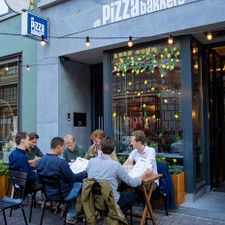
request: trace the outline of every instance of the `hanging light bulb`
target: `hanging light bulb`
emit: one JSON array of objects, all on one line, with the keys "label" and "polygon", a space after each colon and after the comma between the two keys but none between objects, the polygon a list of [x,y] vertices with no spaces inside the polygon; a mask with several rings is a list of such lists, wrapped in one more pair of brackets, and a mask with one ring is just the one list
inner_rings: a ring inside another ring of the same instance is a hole
[{"label": "hanging light bulb", "polygon": [[211,32],[209,31],[207,34],[207,40],[210,40],[208,41],[212,40],[213,37]]},{"label": "hanging light bulb", "polygon": [[132,47],[133,45],[132,36],[129,36],[128,45],[128,47]]},{"label": "hanging light bulb", "polygon": [[28,71],[30,71],[30,68],[28,64],[26,67],[27,72]]},{"label": "hanging light bulb", "polygon": [[90,39],[87,35],[85,44],[88,49],[90,46]]},{"label": "hanging light bulb", "polygon": [[172,45],[174,41],[173,38],[173,36],[171,35],[169,35],[168,42],[168,44]]},{"label": "hanging light bulb", "polygon": [[40,44],[42,47],[46,45],[45,38],[44,40],[44,35],[42,35],[41,38]]}]

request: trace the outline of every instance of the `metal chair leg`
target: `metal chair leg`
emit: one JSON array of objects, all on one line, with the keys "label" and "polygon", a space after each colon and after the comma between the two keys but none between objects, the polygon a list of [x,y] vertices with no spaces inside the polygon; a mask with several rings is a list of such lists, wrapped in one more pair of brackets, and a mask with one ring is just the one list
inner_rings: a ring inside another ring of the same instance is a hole
[{"label": "metal chair leg", "polygon": [[12,214],[13,209],[11,208],[10,207],[10,213],[9,215],[11,218]]},{"label": "metal chair leg", "polygon": [[5,216],[5,211],[3,209],[3,214],[5,225],[7,225],[6,214]]},{"label": "metal chair leg", "polygon": [[21,207],[22,212],[24,220],[26,225],[28,225],[25,213],[23,207]]},{"label": "metal chair leg", "polygon": [[166,214],[168,217],[168,212],[167,199],[165,195],[163,195],[164,206],[165,208]]},{"label": "metal chair leg", "polygon": [[44,199],[44,203],[41,217],[40,225],[42,225],[44,216],[44,214],[46,206],[46,201]]}]

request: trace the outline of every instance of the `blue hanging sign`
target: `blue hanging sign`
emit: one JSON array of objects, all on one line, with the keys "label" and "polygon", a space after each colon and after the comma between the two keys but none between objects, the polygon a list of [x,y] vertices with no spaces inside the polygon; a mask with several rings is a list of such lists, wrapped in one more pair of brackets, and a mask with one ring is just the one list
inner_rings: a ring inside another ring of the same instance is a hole
[{"label": "blue hanging sign", "polygon": [[48,39],[48,20],[40,17],[29,12],[24,12],[22,15],[21,27],[21,31],[22,35],[30,37],[36,39],[40,39],[43,37],[46,42]]}]

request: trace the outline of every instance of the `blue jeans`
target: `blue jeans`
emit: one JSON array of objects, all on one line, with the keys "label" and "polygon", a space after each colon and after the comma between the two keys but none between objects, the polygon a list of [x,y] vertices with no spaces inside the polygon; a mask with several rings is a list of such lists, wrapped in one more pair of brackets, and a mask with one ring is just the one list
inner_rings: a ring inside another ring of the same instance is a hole
[{"label": "blue jeans", "polygon": [[82,183],[77,182],[73,184],[73,187],[68,195],[64,200],[70,200],[74,199],[73,203],[72,201],[72,205],[70,209],[71,210],[69,210],[67,215],[70,217],[75,217],[76,215],[76,211],[75,207],[76,201],[76,197],[77,197],[80,190],[82,186]]},{"label": "blue jeans", "polygon": [[137,199],[135,193],[133,192],[121,192],[120,195],[120,197],[117,203],[122,211],[123,211],[123,212],[125,215],[127,211],[130,207],[130,206],[134,204]]}]

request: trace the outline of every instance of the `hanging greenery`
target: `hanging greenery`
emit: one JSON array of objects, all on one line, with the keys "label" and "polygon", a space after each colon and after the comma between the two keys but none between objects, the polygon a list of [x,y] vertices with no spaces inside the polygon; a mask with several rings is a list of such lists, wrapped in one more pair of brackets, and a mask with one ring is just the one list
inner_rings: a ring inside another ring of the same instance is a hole
[{"label": "hanging greenery", "polygon": [[135,74],[145,73],[143,72],[149,71],[153,74],[157,68],[158,69],[161,77],[164,77],[167,71],[173,71],[177,62],[179,62],[180,55],[180,51],[176,48],[178,47],[166,47],[162,49],[159,49],[155,47],[149,51],[140,50],[140,53],[129,56],[121,57],[117,58],[113,68],[113,72],[111,72],[117,76],[126,76],[124,75],[128,72]]}]

